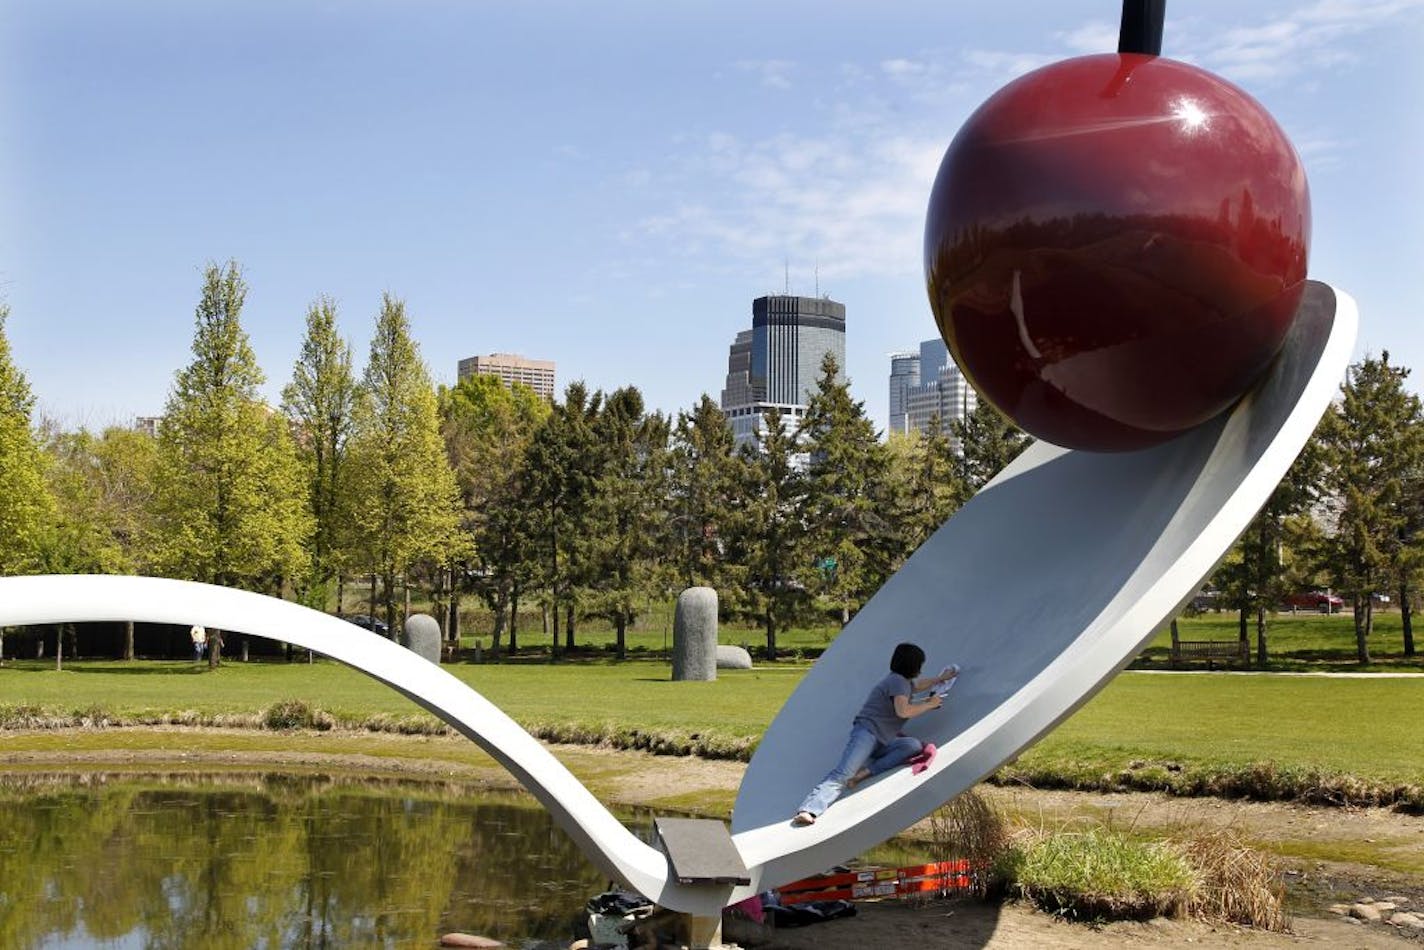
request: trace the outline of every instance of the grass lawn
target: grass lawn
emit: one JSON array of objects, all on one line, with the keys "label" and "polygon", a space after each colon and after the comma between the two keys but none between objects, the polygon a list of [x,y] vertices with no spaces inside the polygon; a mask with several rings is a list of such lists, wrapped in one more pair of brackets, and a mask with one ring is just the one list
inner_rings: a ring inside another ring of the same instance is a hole
[{"label": "grass lawn", "polygon": [[[1295,614],[1284,612],[1267,615],[1267,642],[1273,670],[1327,670],[1354,671],[1363,669],[1357,664],[1353,616],[1347,611],[1331,615],[1303,612]],[[1374,628],[1369,645],[1373,663],[1365,670],[1411,670],[1424,672],[1424,653],[1408,660],[1403,655],[1402,616],[1396,611],[1374,613]],[[1186,640],[1236,640],[1238,636],[1238,615],[1228,612],[1209,612],[1196,617],[1178,617],[1179,636]],[[1163,667],[1168,663],[1171,641],[1170,630],[1165,628],[1153,639],[1135,666]],[[1247,628],[1252,661],[1255,655],[1256,629],[1253,616]],[[1416,646],[1424,650],[1424,626],[1416,629]]]},{"label": "grass lawn", "polygon": [[[1424,784],[1424,758],[1418,754],[1417,727],[1424,715],[1424,679],[1206,675],[1161,675],[1126,673],[1022,756],[1017,768],[1077,774],[1121,770],[1138,759],[1226,769],[1267,761],[1281,767],[1351,774],[1375,783]],[[723,671],[714,683],[671,683],[665,662],[497,665],[458,664],[445,667],[527,726],[552,724],[597,733],[611,729],[747,740],[758,737],[807,669],[791,663],[750,671]],[[337,663],[227,663],[214,674],[189,663],[80,661],[57,673],[47,662],[21,661],[0,669],[0,706],[31,705],[62,713],[96,708],[126,717],[189,710],[207,713],[254,713],[278,700],[294,699],[352,721],[379,715],[427,715],[394,691]]]},{"label": "grass lawn", "polygon": [[1020,765],[1038,767],[1058,762],[1066,769],[1076,763],[1116,764],[1119,768],[1141,758],[1228,768],[1269,761],[1286,768],[1310,768],[1350,774],[1385,783],[1424,783],[1424,756],[1419,755],[1418,724],[1424,716],[1424,678],[1337,678],[1294,676],[1247,676],[1202,673],[1170,675],[1128,673],[1120,675],[1101,693],[1022,756]]}]

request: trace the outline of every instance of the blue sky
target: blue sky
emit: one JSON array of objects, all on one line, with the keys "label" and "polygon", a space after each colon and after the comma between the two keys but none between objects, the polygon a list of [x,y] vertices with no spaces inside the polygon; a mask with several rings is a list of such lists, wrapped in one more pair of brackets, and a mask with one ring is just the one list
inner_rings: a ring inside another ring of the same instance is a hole
[{"label": "blue sky", "polygon": [[[936,335],[922,285],[920,248],[926,199],[943,150],[964,118],[992,91],[1021,72],[1063,57],[1116,48],[1116,0],[1017,2],[561,2],[191,2],[9,0],[0,32],[0,292],[13,309],[7,334],[45,413],[68,425],[101,426],[161,412],[176,369],[187,363],[202,269],[208,261],[239,260],[252,287],[243,316],[275,402],[299,349],[308,303],[330,294],[362,365],[382,290],[402,296],[434,379],[453,383],[458,358],[498,351],[557,361],[560,387],[578,377],[594,387],[640,386],[651,407],[673,412],[722,387],[729,343],[749,323],[752,297],[784,289],[828,293],[848,306],[847,361],[854,391],[878,427],[886,425],[888,353]],[[1302,154],[1311,182],[1314,228],[1310,273],[1354,294],[1362,311],[1361,352],[1387,349],[1424,384],[1424,184],[1418,168],[1424,151],[1424,0],[1297,1],[1172,0],[1163,54],[1202,65],[1241,85],[1270,108]]]}]

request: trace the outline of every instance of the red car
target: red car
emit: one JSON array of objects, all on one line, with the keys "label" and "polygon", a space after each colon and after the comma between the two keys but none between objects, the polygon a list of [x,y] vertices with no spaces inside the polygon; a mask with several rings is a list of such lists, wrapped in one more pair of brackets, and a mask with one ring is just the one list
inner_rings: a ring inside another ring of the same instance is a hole
[{"label": "red car", "polygon": [[1293,610],[1302,609],[1310,609],[1325,613],[1334,613],[1340,611],[1343,607],[1343,600],[1338,596],[1327,591],[1313,590],[1294,594],[1287,597],[1285,605]]}]

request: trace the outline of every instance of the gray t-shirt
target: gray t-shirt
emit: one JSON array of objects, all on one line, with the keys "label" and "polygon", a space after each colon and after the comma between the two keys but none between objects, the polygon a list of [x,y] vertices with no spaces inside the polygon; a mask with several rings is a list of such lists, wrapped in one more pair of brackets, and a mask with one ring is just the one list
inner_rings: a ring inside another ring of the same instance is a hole
[{"label": "gray t-shirt", "polygon": [[907,720],[896,715],[894,699],[898,695],[911,696],[913,686],[909,680],[897,673],[891,672],[872,689],[854,721],[867,725],[880,743],[888,743],[894,739]]}]

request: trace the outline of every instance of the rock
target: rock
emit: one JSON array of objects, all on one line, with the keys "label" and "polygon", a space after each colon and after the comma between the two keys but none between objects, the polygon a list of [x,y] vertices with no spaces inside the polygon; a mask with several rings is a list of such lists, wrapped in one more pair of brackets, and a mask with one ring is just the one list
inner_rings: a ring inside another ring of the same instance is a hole
[{"label": "rock", "polygon": [[1387,895],[1382,899],[1394,904],[1398,907],[1407,907],[1411,902],[1409,897],[1400,895]]},{"label": "rock", "polygon": [[502,948],[506,945],[500,941],[485,937],[456,932],[443,935],[440,939],[440,946],[444,947],[465,948],[482,948],[482,950],[493,950],[493,948]]},{"label": "rock", "polygon": [[588,939],[581,938],[570,944],[568,950],[588,950],[590,944]]},{"label": "rock", "polygon": [[718,600],[716,591],[709,587],[691,587],[679,594],[676,604],[673,629],[672,680],[677,681],[712,681],[716,679]]},{"label": "rock", "polygon": [[1329,912],[1338,915],[1348,915],[1351,905],[1347,904],[1337,903],[1329,906]]},{"label": "rock", "polygon": [[426,614],[414,614],[407,618],[400,636],[400,644],[432,663],[438,664],[440,659],[441,645],[441,632],[438,621]]},{"label": "rock", "polygon": [[718,645],[716,649],[716,668],[721,669],[730,669],[747,670],[752,668],[752,660],[748,651],[742,647],[729,645]]},{"label": "rock", "polygon": [[1397,912],[1391,916],[1389,923],[1398,927],[1424,932],[1424,916],[1410,912]]},{"label": "rock", "polygon": [[1395,903],[1387,900],[1375,901],[1371,906],[1383,913],[1387,913],[1396,910],[1397,906]]},{"label": "rock", "polygon": [[1381,913],[1373,904],[1357,903],[1352,905],[1349,912],[1350,916],[1356,919],[1368,922],[1376,922],[1381,920]]}]

